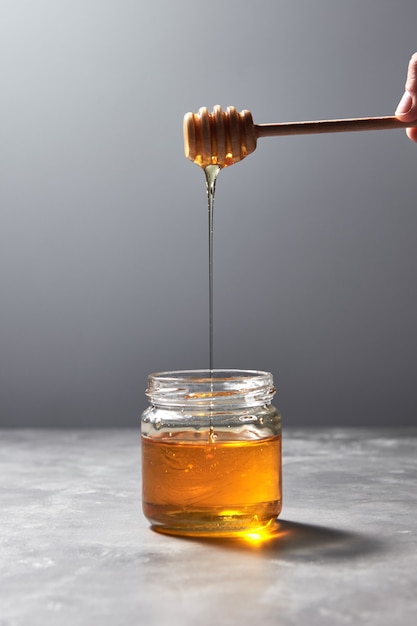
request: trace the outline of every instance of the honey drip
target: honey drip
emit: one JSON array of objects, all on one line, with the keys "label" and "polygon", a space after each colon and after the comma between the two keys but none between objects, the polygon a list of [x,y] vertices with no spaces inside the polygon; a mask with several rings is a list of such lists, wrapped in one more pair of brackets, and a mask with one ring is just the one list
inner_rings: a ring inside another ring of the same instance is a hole
[{"label": "honey drip", "polygon": [[[213,379],[214,362],[213,329],[214,325],[213,323],[214,309],[213,302],[214,298],[213,279],[213,242],[214,230],[213,226],[214,212],[214,199],[217,176],[221,168],[217,165],[209,165],[204,168],[206,179],[206,183],[208,202],[208,237],[209,259],[209,360],[210,378]],[[209,416],[210,421],[209,428],[209,442],[214,443],[216,439],[213,426],[212,412],[210,409]],[[211,384],[211,393],[213,393],[213,387]]]},{"label": "honey drip", "polygon": [[209,258],[209,366],[211,377],[214,369],[213,342],[213,259],[213,240],[214,232],[213,228],[214,210],[214,199],[217,176],[221,168],[217,165],[208,165],[204,170],[206,178],[206,184],[208,200],[208,236]]}]

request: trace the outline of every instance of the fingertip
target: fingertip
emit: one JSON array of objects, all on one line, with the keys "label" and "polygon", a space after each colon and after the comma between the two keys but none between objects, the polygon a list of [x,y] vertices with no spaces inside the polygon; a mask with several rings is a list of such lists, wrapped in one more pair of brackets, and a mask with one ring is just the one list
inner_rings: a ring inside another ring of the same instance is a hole
[{"label": "fingertip", "polygon": [[412,108],[413,104],[413,100],[411,94],[407,91],[405,91],[396,109],[395,114],[397,117],[402,118],[408,115]]},{"label": "fingertip", "polygon": [[408,128],[406,129],[406,133],[409,139],[412,141],[417,143],[417,127],[412,127],[414,128]]}]

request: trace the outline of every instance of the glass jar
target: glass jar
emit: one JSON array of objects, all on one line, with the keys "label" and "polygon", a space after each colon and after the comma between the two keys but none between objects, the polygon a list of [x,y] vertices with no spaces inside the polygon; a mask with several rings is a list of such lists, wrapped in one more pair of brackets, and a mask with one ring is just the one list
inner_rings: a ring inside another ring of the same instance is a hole
[{"label": "glass jar", "polygon": [[281,463],[281,416],[271,404],[275,392],[272,375],[268,372],[240,370],[191,370],[155,373],[148,376],[148,387],[146,391],[150,404],[141,416],[143,513],[155,529],[173,534],[209,536],[234,536],[263,529],[271,524],[280,513],[282,496]]}]

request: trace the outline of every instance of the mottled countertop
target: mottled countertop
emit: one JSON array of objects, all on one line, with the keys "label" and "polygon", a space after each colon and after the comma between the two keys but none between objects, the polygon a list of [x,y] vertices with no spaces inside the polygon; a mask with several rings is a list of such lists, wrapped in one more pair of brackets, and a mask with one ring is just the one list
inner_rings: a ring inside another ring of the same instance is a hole
[{"label": "mottled countertop", "polygon": [[0,430],[0,626],[98,625],[201,626],[245,624],[310,626],[319,625],[414,626],[417,622],[417,430],[384,430],[336,429],[284,431],[284,506],[276,534],[264,543],[226,540],[213,541],[168,537],[152,531],[141,513],[140,442],[136,429],[84,431],[46,430]]}]

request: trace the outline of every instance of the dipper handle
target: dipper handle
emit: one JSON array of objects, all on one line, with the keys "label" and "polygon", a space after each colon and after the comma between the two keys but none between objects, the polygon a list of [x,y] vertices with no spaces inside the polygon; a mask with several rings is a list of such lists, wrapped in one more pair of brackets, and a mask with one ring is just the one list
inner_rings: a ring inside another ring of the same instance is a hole
[{"label": "dipper handle", "polygon": [[363,131],[372,130],[381,130],[413,127],[417,127],[417,120],[413,122],[403,122],[399,120],[394,116],[383,116],[381,117],[372,117],[330,120],[306,121],[282,123],[262,124],[254,126],[255,133],[257,138],[265,137],[310,134]]}]

